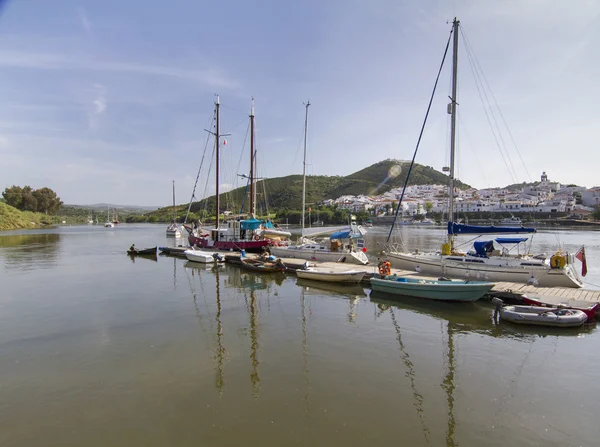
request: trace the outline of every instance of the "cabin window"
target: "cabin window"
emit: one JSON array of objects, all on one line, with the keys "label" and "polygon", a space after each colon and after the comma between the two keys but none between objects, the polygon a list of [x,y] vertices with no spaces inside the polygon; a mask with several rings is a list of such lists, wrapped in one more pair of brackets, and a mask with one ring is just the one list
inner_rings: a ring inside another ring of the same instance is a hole
[{"label": "cabin window", "polygon": [[471,259],[465,259],[465,262],[478,263],[484,263],[484,261],[483,260]]}]

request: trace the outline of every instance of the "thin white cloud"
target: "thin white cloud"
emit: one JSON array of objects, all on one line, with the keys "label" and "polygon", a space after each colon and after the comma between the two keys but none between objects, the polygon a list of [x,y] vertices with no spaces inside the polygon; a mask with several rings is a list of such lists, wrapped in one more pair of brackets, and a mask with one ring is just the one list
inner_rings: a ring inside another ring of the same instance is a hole
[{"label": "thin white cloud", "polygon": [[78,17],[81,25],[85,32],[89,35],[91,35],[92,29],[91,23],[88,17],[86,10],[82,6],[78,6],[77,9]]},{"label": "thin white cloud", "polygon": [[170,77],[205,84],[211,87],[229,89],[234,89],[240,86],[238,82],[230,78],[219,70],[211,67],[195,69],[130,62],[124,62],[93,59],[88,55],[76,54],[69,55],[65,54],[59,54],[4,50],[0,52],[0,66],[7,67],[49,70],[73,70],[119,72],[126,73]]},{"label": "thin white cloud", "polygon": [[93,101],[94,108],[94,112],[97,116],[101,114],[106,110],[107,106],[106,93],[106,89],[103,85],[99,84],[95,84],[94,89],[96,93],[96,97]]}]

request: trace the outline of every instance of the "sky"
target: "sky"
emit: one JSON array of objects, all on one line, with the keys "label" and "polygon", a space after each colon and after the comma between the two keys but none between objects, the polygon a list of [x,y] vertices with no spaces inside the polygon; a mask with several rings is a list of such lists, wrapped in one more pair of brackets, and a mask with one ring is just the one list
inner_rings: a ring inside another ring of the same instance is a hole
[{"label": "sky", "polygon": [[[222,151],[221,190],[246,185],[238,175],[249,172],[248,119],[252,96],[255,100],[258,173],[262,178],[301,174],[305,104],[310,99],[307,146],[307,174],[344,176],[387,158],[411,159],[454,17],[460,19],[457,178],[479,189],[535,180],[546,170],[550,180],[592,187],[599,184],[600,62],[600,2],[588,0],[422,0],[418,1],[376,0],[308,0],[301,2],[264,1],[132,0],[8,0],[0,17],[0,189],[14,185],[53,188],[66,204],[109,203],[127,205],[162,206],[171,204],[174,179],[178,203],[188,203],[207,141],[217,93],[221,99],[221,132],[230,134]],[[439,170],[449,162],[449,120],[446,110],[450,89],[451,57],[447,57],[416,161]],[[209,172],[212,148],[207,151],[195,197],[214,194],[213,169]]]}]

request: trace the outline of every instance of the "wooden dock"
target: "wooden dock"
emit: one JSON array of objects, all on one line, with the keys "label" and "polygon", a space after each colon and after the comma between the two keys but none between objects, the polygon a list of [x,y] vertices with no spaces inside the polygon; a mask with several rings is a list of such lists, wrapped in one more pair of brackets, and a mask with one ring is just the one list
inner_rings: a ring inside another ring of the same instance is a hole
[{"label": "wooden dock", "polygon": [[[593,302],[600,302],[600,290],[592,290],[581,288],[562,288],[556,287],[552,288],[538,287],[521,283],[499,282],[495,286],[490,293],[490,296],[505,299],[519,300],[522,295],[527,294],[542,296],[553,296],[565,299],[586,301]],[[322,262],[308,261],[310,266],[340,272],[351,270],[364,271],[366,274],[363,280],[363,286],[370,286],[369,278],[379,273],[375,264],[365,265],[359,265],[348,263]],[[303,259],[291,258],[281,258],[284,263],[290,268],[289,273],[294,274],[295,269],[301,268],[307,261]],[[421,275],[414,271],[409,271],[392,268],[390,273],[400,276],[410,276],[416,278],[431,279],[433,278]],[[228,252],[226,255],[227,262],[239,264],[240,253]],[[248,254],[249,257],[256,257],[259,255]]]}]

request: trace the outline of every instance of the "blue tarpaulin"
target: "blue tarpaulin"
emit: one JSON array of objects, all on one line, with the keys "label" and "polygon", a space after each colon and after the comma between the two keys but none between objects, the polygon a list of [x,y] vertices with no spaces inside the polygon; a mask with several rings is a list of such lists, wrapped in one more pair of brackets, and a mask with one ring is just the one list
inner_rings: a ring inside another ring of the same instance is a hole
[{"label": "blue tarpaulin", "polygon": [[255,230],[259,228],[262,223],[262,220],[256,219],[249,219],[245,220],[240,221],[240,228],[243,230]]}]

